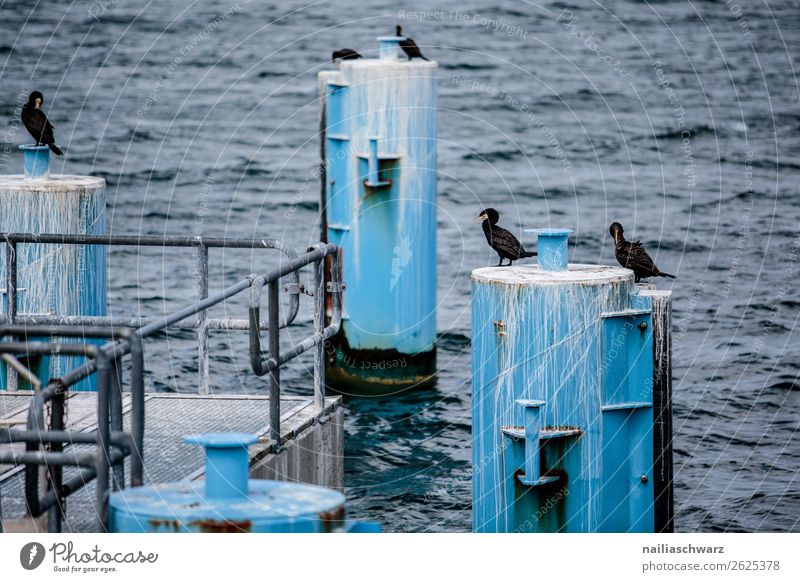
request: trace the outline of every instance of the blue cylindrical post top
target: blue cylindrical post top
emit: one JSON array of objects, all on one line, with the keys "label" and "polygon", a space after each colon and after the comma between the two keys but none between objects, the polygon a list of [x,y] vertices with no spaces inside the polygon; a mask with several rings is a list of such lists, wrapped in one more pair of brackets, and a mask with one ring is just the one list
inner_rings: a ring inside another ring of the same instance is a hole
[{"label": "blue cylindrical post top", "polygon": [[538,265],[540,269],[547,271],[564,271],[568,269],[568,236],[572,231],[569,229],[547,228],[545,229],[529,229],[525,232],[534,232],[538,233]]},{"label": "blue cylindrical post top", "polygon": [[377,39],[379,43],[379,58],[382,60],[398,60],[398,54],[399,42],[406,37],[390,36],[385,36],[383,37],[378,37]]},{"label": "blue cylindrical post top", "polygon": [[188,444],[205,446],[206,456],[206,497],[210,499],[220,499],[246,496],[248,491],[249,467],[248,447],[257,441],[257,437],[247,433],[206,433],[187,437],[183,441]]},{"label": "blue cylindrical post top", "polygon": [[23,159],[24,175],[26,179],[49,179],[50,175],[49,164],[49,155],[50,151],[48,146],[39,146],[27,144],[18,146],[23,152]]}]

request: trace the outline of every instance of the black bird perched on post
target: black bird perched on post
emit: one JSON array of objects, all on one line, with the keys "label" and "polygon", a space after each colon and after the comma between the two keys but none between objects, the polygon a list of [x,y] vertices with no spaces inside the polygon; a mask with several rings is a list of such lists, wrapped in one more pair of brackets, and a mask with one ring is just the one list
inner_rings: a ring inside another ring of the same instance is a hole
[{"label": "black bird perched on post", "polygon": [[[423,56],[419,48],[413,39],[407,37],[399,42],[399,45],[408,57],[409,61],[415,58],[420,58],[426,61],[430,60]],[[403,37],[401,25],[396,25],[396,36]]]},{"label": "black bird perched on post", "polygon": [[332,62],[337,62],[337,60],[352,60],[362,58],[361,54],[354,50],[346,48],[341,49],[333,52],[332,55]]},{"label": "black bird perched on post", "polygon": [[35,140],[38,147],[41,144],[47,145],[55,154],[60,156],[64,153],[56,146],[53,131],[54,128],[40,108],[44,100],[42,93],[38,91],[35,91],[30,94],[28,102],[23,105],[21,112],[21,120],[28,131]]},{"label": "black bird perched on post", "polygon": [[527,252],[517,238],[509,231],[496,225],[499,219],[499,214],[494,208],[487,208],[481,212],[479,216],[474,219],[476,221],[481,220],[483,230],[489,245],[498,253],[500,260],[497,266],[503,266],[503,259],[509,260],[508,266],[512,265],[513,261],[528,257],[536,256],[537,252]]},{"label": "black bird perched on post", "polygon": [[670,274],[660,271],[639,241],[632,242],[625,240],[623,235],[624,229],[620,223],[615,222],[610,225],[610,233],[615,242],[615,256],[619,263],[624,267],[634,271],[635,279],[637,283],[643,278],[661,276],[676,279],[675,275]]}]

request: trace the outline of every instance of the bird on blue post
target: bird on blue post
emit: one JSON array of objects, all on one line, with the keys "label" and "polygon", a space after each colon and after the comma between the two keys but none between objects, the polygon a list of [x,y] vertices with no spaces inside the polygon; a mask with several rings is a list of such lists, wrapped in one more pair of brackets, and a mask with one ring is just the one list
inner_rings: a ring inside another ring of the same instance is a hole
[{"label": "bird on blue post", "polygon": [[341,256],[341,278],[345,286],[342,328],[328,346],[326,379],[333,388],[349,393],[386,394],[431,382],[435,377],[436,331],[436,110],[436,63],[423,58],[400,59],[400,51],[409,47],[402,36],[379,37],[378,58],[341,59],[337,71],[323,71],[318,79],[323,110],[323,239],[339,245]]},{"label": "bird on blue post", "polygon": [[45,145],[55,154],[60,156],[64,153],[55,145],[54,128],[42,110],[41,107],[44,102],[44,97],[42,93],[38,91],[33,91],[29,96],[28,100],[23,106],[21,112],[21,120],[28,131],[36,141],[36,146]]},{"label": "bird on blue post", "polygon": [[509,231],[497,225],[499,218],[499,214],[494,208],[486,208],[473,220],[478,221],[482,221],[482,228],[489,246],[497,252],[500,258],[498,267],[503,266],[503,260],[508,260],[509,262],[507,266],[511,266],[515,260],[536,256],[536,252],[527,252],[517,238]]},{"label": "bird on blue post", "polygon": [[483,532],[654,532],[653,342],[651,298],[639,295],[632,271],[618,267],[568,263],[568,229],[538,229],[538,264],[476,268],[472,273],[472,382],[473,530]]},{"label": "bird on blue post", "polygon": [[[36,143],[21,145],[23,175],[0,175],[0,233],[105,235],[106,184],[103,178],[63,174],[50,175],[50,154],[63,155],[55,141],[54,128],[41,108],[45,98],[40,91],[33,91],[22,108],[21,120]],[[2,295],[2,314],[13,323],[18,315],[75,316],[106,316],[106,249],[104,245],[55,245],[19,243],[15,245],[16,283],[12,306],[8,290]],[[43,383],[52,378],[58,378],[83,363],[83,358],[55,355],[23,357],[23,362]],[[0,390],[31,389],[30,384],[0,361]],[[95,389],[96,377],[91,375],[72,387],[74,391]],[[0,281],[5,282],[9,271],[5,251],[0,258]]]}]

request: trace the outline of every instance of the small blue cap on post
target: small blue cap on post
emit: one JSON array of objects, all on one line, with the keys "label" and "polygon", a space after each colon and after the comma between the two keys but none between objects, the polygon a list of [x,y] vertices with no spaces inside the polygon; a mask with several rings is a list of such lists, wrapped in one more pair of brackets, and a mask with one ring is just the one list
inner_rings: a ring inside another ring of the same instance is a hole
[{"label": "small blue cap on post", "polygon": [[379,44],[379,59],[384,60],[398,60],[399,53],[398,55],[399,42],[406,37],[390,36],[377,37]]},{"label": "small blue cap on post", "polygon": [[547,228],[545,229],[528,229],[524,232],[534,232],[538,233],[538,265],[542,270],[549,271],[564,271],[568,269],[568,237],[572,230],[568,229]]},{"label": "small blue cap on post", "polygon": [[247,433],[205,433],[184,438],[185,444],[200,445],[205,446],[206,456],[206,497],[210,499],[219,499],[246,496],[248,491],[249,465],[248,446],[254,444],[257,440],[257,436]]},{"label": "small blue cap on post", "polygon": [[49,179],[50,175],[49,166],[49,157],[50,151],[48,146],[39,146],[27,144],[18,146],[23,152],[23,159],[24,175],[26,179]]}]

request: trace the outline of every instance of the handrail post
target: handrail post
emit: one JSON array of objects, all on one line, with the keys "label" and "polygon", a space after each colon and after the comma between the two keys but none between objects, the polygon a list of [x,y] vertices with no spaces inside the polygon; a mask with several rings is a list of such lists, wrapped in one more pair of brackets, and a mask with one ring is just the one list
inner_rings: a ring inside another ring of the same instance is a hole
[{"label": "handrail post", "polygon": [[[6,313],[7,321],[12,324],[15,322],[17,309],[17,242],[7,236],[6,241],[6,298],[7,302]],[[18,388],[18,374],[16,370],[9,366],[6,369],[7,387],[7,391],[16,391]]]},{"label": "handrail post", "polygon": [[[325,256],[313,264],[314,275],[313,279],[315,296],[314,325],[314,333],[324,337],[326,299],[326,294],[324,272]],[[313,380],[315,401],[321,413],[325,410],[325,362],[326,342],[324,338],[317,344],[314,354],[314,376]]]},{"label": "handrail post", "polygon": [[144,373],[143,344],[141,336],[134,332],[130,338],[132,364],[131,373],[131,395],[132,403],[131,434],[134,448],[131,452],[130,477],[131,487],[143,486],[143,441],[145,425],[144,408],[145,404],[144,391]]},{"label": "handrail post", "polygon": [[[66,515],[66,501],[63,495],[63,467],[59,465],[48,466],[50,473],[50,484],[57,501],[49,510],[48,521],[48,533],[60,533],[63,519]],[[51,401],[51,423],[50,430],[62,432],[65,428],[65,409],[66,387],[59,385],[59,389]],[[50,452],[59,453],[63,451],[63,443],[55,442],[50,444]]]},{"label": "handrail post", "polygon": [[[122,380],[122,371],[119,359],[115,358],[110,361],[110,375],[108,387],[109,396],[110,418],[110,431],[123,432]],[[112,470],[112,487],[114,492],[124,488],[125,476],[125,468],[124,463],[117,463]]]},{"label": "handrail post", "polygon": [[275,361],[276,365],[269,370],[270,425],[271,438],[275,444],[276,450],[280,445],[280,368],[277,364],[280,354],[279,331],[279,301],[280,279],[276,278],[268,284],[268,330],[269,338],[268,351],[270,359]]},{"label": "handrail post", "polygon": [[16,297],[17,293],[17,246],[15,241],[8,239],[6,241],[6,282],[7,304],[7,317],[10,324],[15,322],[17,307]]},{"label": "handrail post", "polygon": [[[198,362],[198,394],[207,396],[210,392],[209,367],[209,357],[208,346],[209,334],[207,321],[208,317],[207,309],[197,312]],[[197,249],[196,267],[197,271],[197,295],[200,300],[208,298],[209,285],[208,281],[209,265],[208,246],[201,244]]]},{"label": "handrail post", "polygon": [[96,475],[96,498],[97,532],[107,532],[108,493],[109,479],[109,455],[110,451],[109,442],[110,438],[109,417],[109,394],[111,367],[108,357],[102,350],[96,350],[97,372],[98,376],[97,389],[98,397],[97,422]]}]

